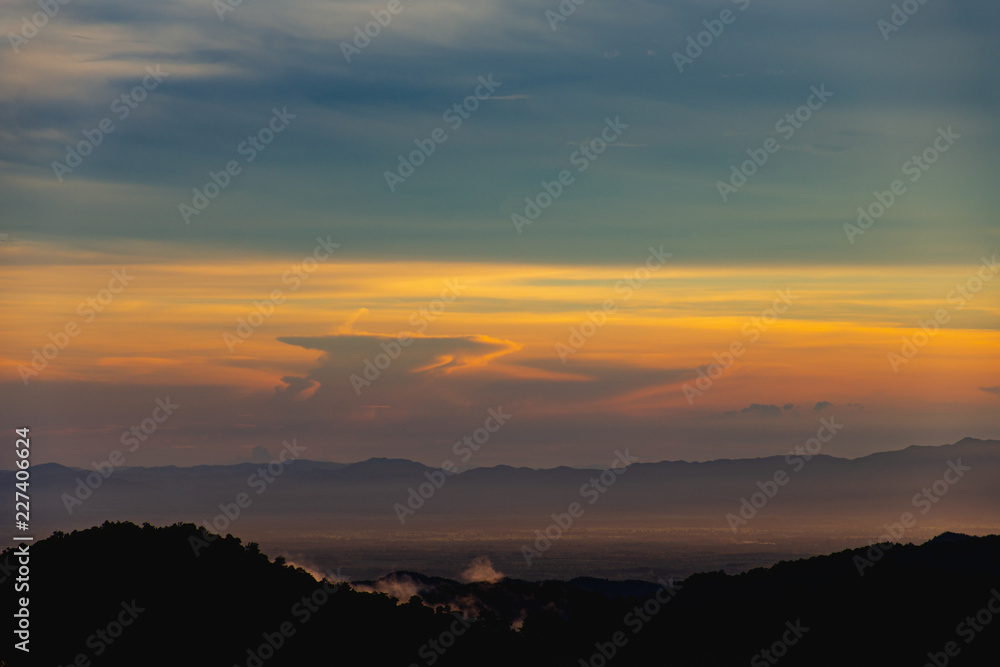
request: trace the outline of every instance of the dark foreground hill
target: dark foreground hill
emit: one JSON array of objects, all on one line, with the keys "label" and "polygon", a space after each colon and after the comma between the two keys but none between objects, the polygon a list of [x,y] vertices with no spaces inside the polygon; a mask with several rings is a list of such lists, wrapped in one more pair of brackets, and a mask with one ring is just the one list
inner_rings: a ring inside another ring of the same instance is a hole
[{"label": "dark foreground hill", "polygon": [[[586,578],[569,582],[529,582],[507,579],[469,584],[405,573],[355,586],[368,589],[390,584],[419,594],[399,602],[386,594],[361,592],[345,584],[319,583],[303,570],[269,560],[254,544],[210,536],[190,523],[161,527],[109,522],[100,527],[53,536],[30,547],[28,592],[14,592],[19,577],[12,549],[0,556],[6,638],[0,652],[7,665],[189,665],[262,667],[353,664],[390,665],[747,665],[994,665],[1000,655],[1000,536],[965,538],[951,535],[920,545],[881,545],[776,565],[731,577],[718,572],[695,575],[681,582],[608,582]],[[30,655],[13,649],[11,630],[18,597],[30,597]]]}]

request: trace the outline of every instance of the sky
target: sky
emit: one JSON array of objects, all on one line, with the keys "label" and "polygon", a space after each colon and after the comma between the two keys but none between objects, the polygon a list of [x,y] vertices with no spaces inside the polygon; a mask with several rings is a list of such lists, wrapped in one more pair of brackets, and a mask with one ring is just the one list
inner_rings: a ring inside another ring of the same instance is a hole
[{"label": "sky", "polygon": [[362,2],[244,0],[4,2],[0,51],[0,229],[2,427],[31,427],[34,461],[89,467],[119,449],[129,465],[195,465],[271,459],[294,437],[310,459],[346,462],[393,456],[438,466],[468,436],[480,447],[464,465],[608,465],[625,446],[643,462],[783,455],[831,423],[842,424],[822,453],[848,457],[911,446],[1000,437],[1000,294],[996,172],[1000,9],[988,3],[753,0],[641,2],[375,0]]}]

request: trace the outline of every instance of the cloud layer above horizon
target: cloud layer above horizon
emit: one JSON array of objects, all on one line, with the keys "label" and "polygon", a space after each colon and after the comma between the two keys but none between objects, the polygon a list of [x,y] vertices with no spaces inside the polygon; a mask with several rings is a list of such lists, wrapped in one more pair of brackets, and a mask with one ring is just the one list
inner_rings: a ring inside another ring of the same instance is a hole
[{"label": "cloud layer above horizon", "polygon": [[119,445],[119,433],[148,417],[158,397],[184,405],[134,456],[134,465],[251,460],[296,434],[313,443],[312,458],[347,461],[390,454],[434,464],[500,405],[515,415],[473,464],[600,464],[617,443],[630,442],[645,460],[780,454],[814,434],[820,418],[853,419],[837,440],[844,456],[900,446],[996,436],[999,320],[996,161],[1000,6],[927,2],[895,26],[892,3],[760,1],[584,3],[563,17],[555,0],[350,2],[69,1],[32,31],[38,3],[7,4],[0,55],[0,195],[6,341],[0,396],[49,439],[51,459],[84,466]]}]

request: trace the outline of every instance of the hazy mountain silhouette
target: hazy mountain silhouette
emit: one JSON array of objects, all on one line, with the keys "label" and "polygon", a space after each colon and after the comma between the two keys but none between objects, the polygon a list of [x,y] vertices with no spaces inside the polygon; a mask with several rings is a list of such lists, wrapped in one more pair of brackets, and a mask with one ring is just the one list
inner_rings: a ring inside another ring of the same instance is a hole
[{"label": "hazy mountain silhouette", "polygon": [[[466,525],[491,529],[544,527],[551,512],[564,512],[568,503],[580,499],[580,487],[599,477],[600,471],[564,467],[540,470],[502,466],[473,469],[446,477],[432,468],[408,460],[376,458],[352,464],[292,460],[259,496],[247,481],[263,464],[114,469],[87,498],[67,511],[67,498],[87,494],[80,482],[98,473],[51,464],[33,467],[32,500],[37,525],[48,530],[82,528],[108,519],[142,521],[204,523],[241,492],[249,492],[254,507],[241,517],[241,531],[257,523],[293,530],[305,525],[322,525],[329,530],[357,529],[414,531],[446,524],[448,531]],[[807,461],[797,456],[699,462],[634,463],[588,510],[587,526],[595,529],[606,523],[665,526],[676,520],[725,530],[727,514],[734,514],[780,471],[789,479],[756,515],[769,520],[791,520],[798,529],[824,517],[848,525],[880,525],[914,509],[914,496],[944,477],[951,461],[969,468],[956,483],[947,485],[947,495],[925,503],[940,526],[975,533],[992,532],[1000,508],[1000,442],[968,438],[954,444],[935,447],[911,447],[850,460],[820,454]],[[426,496],[432,478],[444,483],[425,499],[413,496],[422,486]],[[401,523],[394,508],[410,506],[420,509]],[[0,484],[13,484],[13,471],[1,471]]]}]

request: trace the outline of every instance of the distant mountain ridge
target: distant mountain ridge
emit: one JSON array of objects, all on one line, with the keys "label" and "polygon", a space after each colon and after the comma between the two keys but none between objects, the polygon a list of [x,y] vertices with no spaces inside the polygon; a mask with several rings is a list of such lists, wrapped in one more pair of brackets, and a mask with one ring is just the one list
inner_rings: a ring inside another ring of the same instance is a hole
[{"label": "distant mountain ridge", "polygon": [[[892,522],[908,511],[920,517],[931,516],[951,529],[980,532],[997,522],[1000,511],[1000,441],[969,439],[937,447],[917,446],[855,458],[780,456],[695,462],[678,461],[636,462],[617,475],[599,470],[564,467],[538,469],[497,466],[449,474],[407,459],[374,458],[351,464],[292,460],[267,484],[257,474],[267,464],[247,463],[226,466],[164,467],[124,467],[100,473],[47,463],[32,469],[32,503],[37,523],[53,529],[71,529],[107,519],[206,522],[243,492],[253,504],[241,511],[241,526],[262,522],[297,524],[319,521],[330,530],[355,529],[410,531],[465,522],[496,529],[545,528],[552,514],[564,512],[573,501],[586,509],[588,528],[654,522],[663,526],[681,518],[716,528],[728,528],[726,515],[744,518],[748,531],[759,525],[744,517],[774,520],[829,517],[847,521]],[[0,470],[0,484],[13,485],[14,472]]]},{"label": "distant mountain ridge", "polygon": [[[418,467],[427,471],[439,469],[410,459],[389,457],[372,457],[356,462],[349,463],[315,460],[304,458],[289,460],[288,464],[297,463],[299,468],[309,467],[320,470],[371,469],[402,469],[406,467]],[[837,457],[824,454],[813,455],[813,459],[827,459],[845,461],[858,461],[886,456],[893,456],[908,452],[926,452],[936,454],[955,448],[983,445],[989,448],[1000,447],[1000,440],[967,437],[954,443],[939,445],[911,445],[901,449],[881,451],[853,458]],[[231,463],[233,464],[200,464],[192,466],[120,466],[119,470],[195,470],[237,468],[255,469],[262,465],[267,465],[267,461]],[[770,455],[764,457],[711,459],[706,461],[664,460],[653,462],[637,462],[632,465],[660,465],[671,464],[694,465],[707,465],[730,462],[783,460],[786,455]],[[594,466],[578,467],[562,465],[550,468],[538,468],[498,464],[494,466],[472,467],[454,474],[460,475],[478,470],[507,470],[540,472],[558,470],[606,470],[606,466]],[[91,472],[92,468],[81,468],[52,462],[31,466],[36,471],[67,469]],[[0,468],[0,474],[14,471]]]}]

